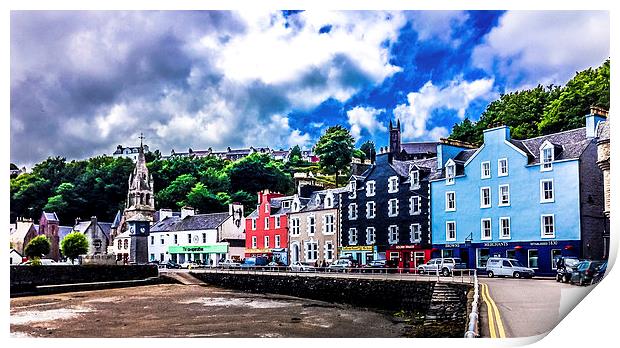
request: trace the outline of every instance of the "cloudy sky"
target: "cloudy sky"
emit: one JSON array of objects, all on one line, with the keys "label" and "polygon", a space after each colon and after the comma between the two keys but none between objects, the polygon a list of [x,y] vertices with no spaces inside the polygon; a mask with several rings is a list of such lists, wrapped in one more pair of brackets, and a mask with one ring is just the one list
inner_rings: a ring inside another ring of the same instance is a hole
[{"label": "cloudy sky", "polygon": [[11,152],[11,162],[30,165],[53,155],[75,160],[113,151],[118,144],[135,146],[142,131],[151,147],[169,155],[171,149],[177,150],[255,146],[286,148],[297,144],[308,149],[328,126],[339,124],[347,127],[359,143],[371,138],[379,147],[387,144],[387,125],[390,119],[401,119],[405,141],[437,139],[448,135],[453,124],[467,117],[476,121],[488,102],[505,92],[542,83],[564,84],[577,70],[600,65],[609,55],[609,16],[607,12],[468,12],[452,11],[376,12],[229,12],[209,11],[187,12],[11,12]]}]

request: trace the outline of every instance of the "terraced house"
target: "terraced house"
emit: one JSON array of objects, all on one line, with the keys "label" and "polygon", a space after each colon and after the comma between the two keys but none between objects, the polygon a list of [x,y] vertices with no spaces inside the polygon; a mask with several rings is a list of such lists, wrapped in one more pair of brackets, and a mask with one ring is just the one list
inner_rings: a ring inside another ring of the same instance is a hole
[{"label": "terraced house", "polygon": [[300,261],[321,265],[330,263],[337,259],[337,255],[339,227],[339,193],[344,192],[345,188],[334,189],[317,191],[311,194],[309,198],[304,198],[297,194],[293,198],[288,218],[289,226],[290,262]]},{"label": "terraced house", "polygon": [[362,176],[352,176],[346,192],[340,193],[341,211],[341,233],[339,253],[341,257],[348,255],[362,264],[374,259],[385,259],[397,261],[398,267],[413,268],[427,261],[430,255],[429,177],[433,174],[436,167],[436,159],[432,158],[407,161],[399,161],[392,158],[393,153],[389,152],[378,155],[375,163]]},{"label": "terraced house", "polygon": [[596,112],[586,116],[586,127],[524,140],[511,139],[509,127],[503,126],[484,130],[484,144],[476,150],[455,146],[438,147],[437,171],[431,180],[432,237],[436,251],[433,256],[460,257],[472,268],[484,269],[489,256],[514,257],[529,267],[536,269],[538,274],[552,274],[555,269],[554,258],[560,255],[571,255],[586,258],[599,259],[606,255],[603,240],[605,225],[603,214],[603,175],[597,164],[596,126],[604,118]]}]

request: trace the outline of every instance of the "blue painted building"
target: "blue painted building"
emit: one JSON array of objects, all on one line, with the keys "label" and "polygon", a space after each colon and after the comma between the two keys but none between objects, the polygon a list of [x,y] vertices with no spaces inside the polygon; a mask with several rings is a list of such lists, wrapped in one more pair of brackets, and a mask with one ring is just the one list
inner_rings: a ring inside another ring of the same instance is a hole
[{"label": "blue painted building", "polygon": [[484,131],[484,143],[479,149],[468,149],[457,143],[444,142],[437,146],[437,172],[431,180],[432,257],[460,257],[471,268],[485,269],[488,257],[495,256],[516,258],[524,264],[537,270],[537,274],[551,274],[555,271],[554,256],[569,255],[597,259],[604,256],[603,180],[602,173],[596,163],[596,125],[603,119],[597,115],[587,115],[586,127],[524,140],[511,139],[509,127],[503,126]]}]

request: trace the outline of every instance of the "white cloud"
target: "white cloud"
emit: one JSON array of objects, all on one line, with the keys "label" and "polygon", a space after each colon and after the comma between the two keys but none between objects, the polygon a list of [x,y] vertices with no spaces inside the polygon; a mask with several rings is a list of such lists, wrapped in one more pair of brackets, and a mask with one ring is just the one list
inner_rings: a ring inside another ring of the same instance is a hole
[{"label": "white cloud", "polygon": [[[593,66],[598,66],[609,56],[610,34],[610,22],[609,11],[509,11],[501,17],[497,27],[493,28],[486,36],[483,43],[474,49],[472,60],[475,65],[492,73],[496,68],[511,82],[520,77],[525,80],[516,82],[524,86],[549,83],[563,84],[573,76],[575,72]],[[509,86],[513,88],[523,86]]]},{"label": "white cloud", "polygon": [[461,43],[457,36],[462,34],[459,29],[467,20],[469,16],[465,11],[413,11],[407,13],[410,18],[412,27],[418,34],[418,39],[424,41],[438,39],[444,42],[451,42],[453,46],[457,46]]},{"label": "white cloud", "polygon": [[347,112],[348,122],[351,126],[351,134],[356,140],[360,140],[362,129],[366,129],[373,136],[379,131],[387,132],[387,128],[377,120],[377,116],[385,112],[385,109],[376,109],[372,107],[365,107],[357,106]]},{"label": "white cloud", "polygon": [[494,79],[482,79],[471,81],[465,81],[457,79],[450,82],[447,86],[440,88],[434,85],[430,80],[417,92],[412,92],[407,95],[407,103],[398,105],[393,112],[395,118],[400,119],[404,128],[402,134],[404,138],[436,138],[437,136],[447,134],[447,130],[442,129],[443,127],[432,129],[429,133],[427,126],[431,113],[435,110],[444,108],[456,111],[459,118],[464,118],[465,113],[471,102],[479,98],[484,98],[488,99],[494,95],[493,90]]}]

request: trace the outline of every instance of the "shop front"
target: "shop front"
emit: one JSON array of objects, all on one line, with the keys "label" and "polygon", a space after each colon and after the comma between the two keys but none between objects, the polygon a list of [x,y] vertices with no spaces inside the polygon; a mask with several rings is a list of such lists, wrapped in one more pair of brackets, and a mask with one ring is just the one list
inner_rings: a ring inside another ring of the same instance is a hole
[{"label": "shop front", "polygon": [[263,257],[267,258],[268,262],[276,261],[284,264],[288,265],[288,248],[255,248],[251,249],[245,249],[245,257]]},{"label": "shop front", "polygon": [[411,271],[417,269],[417,267],[427,262],[431,256],[431,249],[422,248],[418,245],[393,245],[388,249],[386,251],[386,259],[393,261],[394,265],[407,271]]},{"label": "shop front", "polygon": [[216,244],[204,245],[178,246],[176,245],[168,247],[168,253],[170,254],[170,258],[173,262],[182,263],[188,261],[200,261],[206,264],[216,266],[220,261],[225,259],[229,249],[228,243],[214,243]]},{"label": "shop front", "polygon": [[359,265],[364,265],[371,261],[379,258],[377,250],[377,246],[371,245],[366,245],[364,246],[347,246],[338,248],[340,254],[338,254],[340,258],[350,258],[355,261]]},{"label": "shop front", "polygon": [[485,274],[486,267],[486,263],[489,257],[501,257],[517,259],[522,264],[527,267],[534,269],[537,275],[555,275],[556,269],[556,261],[559,256],[572,256],[579,257],[581,253],[581,243],[578,239],[569,241],[542,241],[520,242],[499,242],[477,243],[469,243],[434,245],[431,254],[432,258],[449,257],[461,258],[462,262],[467,264],[468,268],[475,269]]}]

